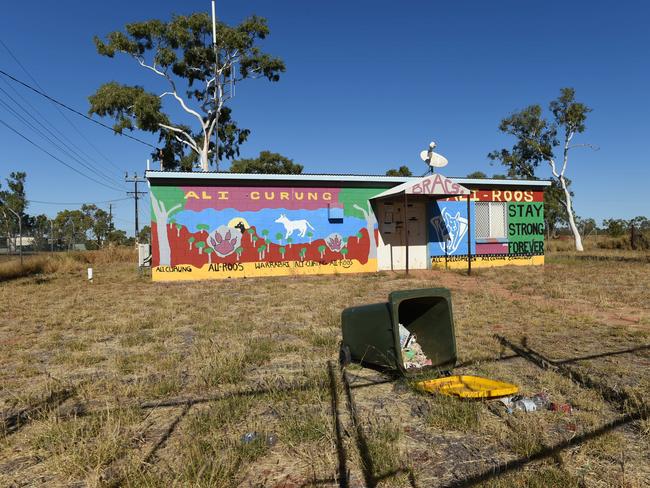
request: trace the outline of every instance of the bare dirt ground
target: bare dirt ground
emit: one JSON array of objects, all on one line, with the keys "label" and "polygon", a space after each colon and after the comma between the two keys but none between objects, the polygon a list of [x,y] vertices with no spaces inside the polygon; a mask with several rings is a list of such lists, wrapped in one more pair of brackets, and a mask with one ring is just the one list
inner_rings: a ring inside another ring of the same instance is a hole
[{"label": "bare dirt ground", "polygon": [[[432,271],[419,273],[261,279],[155,285],[128,264],[96,264],[94,285],[84,281],[84,266],[0,283],[0,486],[263,486],[283,488],[306,486],[390,486],[449,487],[479,486],[638,487],[650,485],[650,423],[647,418],[650,383],[650,264],[643,261],[582,260],[567,255],[548,258],[545,267],[479,269],[471,278],[459,272]],[[517,384],[525,395],[545,391],[553,401],[573,405],[573,414],[545,411],[509,414],[495,402],[471,402],[417,393],[407,381],[354,365],[341,372],[337,363],[341,309],[353,305],[384,301],[392,290],[445,286],[452,291],[459,360],[455,373],[476,374]],[[251,443],[243,440],[242,435],[256,433]]]}]

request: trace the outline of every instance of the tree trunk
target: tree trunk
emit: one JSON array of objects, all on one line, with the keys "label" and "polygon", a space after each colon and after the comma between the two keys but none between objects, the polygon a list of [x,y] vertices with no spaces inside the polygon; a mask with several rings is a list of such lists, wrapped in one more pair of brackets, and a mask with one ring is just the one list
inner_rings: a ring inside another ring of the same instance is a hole
[{"label": "tree trunk", "polygon": [[[171,264],[171,252],[169,243],[168,238],[168,234],[166,218],[163,220],[160,216],[156,214],[156,220],[158,242],[159,256],[159,266],[167,266]],[[152,200],[154,199],[152,196]]]},{"label": "tree trunk", "polygon": [[562,174],[559,179],[564,192],[565,196],[566,209],[568,217],[569,225],[574,237],[575,243],[576,251],[582,252],[583,250],[582,240],[574,219],[572,208],[572,202],[570,192],[569,192]]},{"label": "tree trunk", "polygon": [[168,236],[168,218],[169,214],[181,206],[180,204],[175,206],[168,210],[165,207],[164,202],[158,201],[151,192],[150,197],[156,221],[158,243],[159,255],[159,266],[169,266],[171,263],[171,253]]},{"label": "tree trunk", "polygon": [[[375,225],[377,222],[370,201],[368,201],[368,210],[364,209],[355,204],[354,207],[363,213],[366,222],[368,235],[369,235],[370,246],[368,258],[371,259],[375,259],[377,256],[377,245],[375,239]],[[357,242],[360,240],[357,236]]]},{"label": "tree trunk", "polygon": [[209,171],[209,160],[208,156],[209,156],[208,152],[209,148],[209,141],[206,139],[202,148],[199,154],[200,158],[201,169],[204,173]]}]

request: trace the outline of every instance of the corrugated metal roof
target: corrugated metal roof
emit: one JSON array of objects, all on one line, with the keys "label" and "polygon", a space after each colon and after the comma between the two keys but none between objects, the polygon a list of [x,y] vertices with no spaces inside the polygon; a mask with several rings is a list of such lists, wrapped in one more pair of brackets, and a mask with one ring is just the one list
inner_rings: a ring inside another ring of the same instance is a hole
[{"label": "corrugated metal roof", "polygon": [[[291,175],[285,174],[262,174],[215,172],[193,172],[159,171],[149,170],[144,174],[149,180],[166,179],[218,180],[231,181],[235,180],[276,181],[317,181],[326,182],[330,181],[347,182],[361,182],[394,183],[398,184],[415,181],[421,178],[416,176],[411,177],[376,175],[348,174],[311,174],[307,173]],[[463,178],[450,177],[456,182],[463,185],[483,185],[544,187],[552,185],[549,180],[518,180]]]}]

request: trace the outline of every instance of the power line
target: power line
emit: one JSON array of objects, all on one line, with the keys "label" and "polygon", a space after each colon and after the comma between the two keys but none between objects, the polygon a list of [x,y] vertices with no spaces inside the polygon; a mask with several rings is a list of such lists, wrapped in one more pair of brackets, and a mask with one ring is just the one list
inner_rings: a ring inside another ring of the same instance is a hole
[{"label": "power line", "polygon": [[[92,157],[78,146],[52,123],[27,99],[5,78],[0,78],[13,92],[17,96],[30,107],[32,111],[36,113],[41,118],[38,119],[7,92],[0,87],[0,90],[17,106],[39,125],[70,150],[80,157],[93,161],[98,169],[105,166]],[[56,107],[59,111],[62,109]],[[58,133],[61,137],[57,137]],[[120,169],[114,165],[118,170]]]},{"label": "power line", "polygon": [[73,205],[96,204],[94,205],[101,204],[110,203],[128,200],[132,199],[130,197],[108,200],[92,202],[52,202],[48,201],[30,200],[32,199],[27,200],[28,203],[32,203],[50,205]]},{"label": "power line", "polygon": [[[59,107],[58,105],[54,105],[56,109],[60,114],[77,133],[81,137],[86,141],[88,145],[94,149],[97,154],[104,158],[110,165],[119,170],[122,170],[116,165],[103,153],[87,138],[65,114]],[[34,83],[40,90],[44,91],[43,87],[40,84],[8,47],[0,38],[0,43],[8,53],[23,71]],[[7,83],[7,80],[2,80]],[[82,152],[80,148],[76,147]],[[86,154],[87,157],[91,158]],[[29,102],[27,102],[30,106]]]},{"label": "power line", "polygon": [[[27,120],[4,101],[0,98],[0,103],[6,107],[12,112],[14,116],[20,120],[26,125],[39,135],[45,139],[66,155],[74,160],[89,171],[115,183],[120,184],[119,180],[91,166],[81,159],[77,154],[73,154],[73,150],[69,147],[49,129],[45,126],[41,126],[50,133],[62,145],[60,145],[55,142],[48,136],[42,132],[40,128]],[[4,93],[14,104],[24,112],[38,124],[40,122],[34,116],[1,87],[0,88],[0,92]]]},{"label": "power line", "polygon": [[122,192],[123,190],[109,185],[103,182],[85,174],[73,166],[67,163],[45,149],[24,135],[7,123],[4,120],[0,119],[0,123],[22,138],[48,155],[65,166],[82,176],[96,183],[115,191]]},{"label": "power line", "polygon": [[10,79],[58,105],[96,124],[108,129],[114,133],[128,138],[152,148],[157,149],[157,147],[147,142],[123,132],[120,132],[110,126],[92,118],[65,104],[57,100],[52,97],[11,75],[0,68],[0,73]]}]

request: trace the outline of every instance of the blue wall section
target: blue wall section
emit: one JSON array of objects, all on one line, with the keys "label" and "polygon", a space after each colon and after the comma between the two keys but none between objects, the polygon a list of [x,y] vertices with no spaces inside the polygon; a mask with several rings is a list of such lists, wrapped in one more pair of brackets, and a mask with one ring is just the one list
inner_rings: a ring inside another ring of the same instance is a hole
[{"label": "blue wall section", "polygon": [[[445,256],[445,238],[448,237],[447,246],[447,254],[451,256],[456,255],[466,255],[468,251],[467,242],[468,225],[467,206],[467,201],[437,201],[428,207],[428,219],[429,239],[428,248],[429,256]],[[475,233],[475,209],[474,202],[470,202],[471,230],[471,253],[476,254]]]}]

